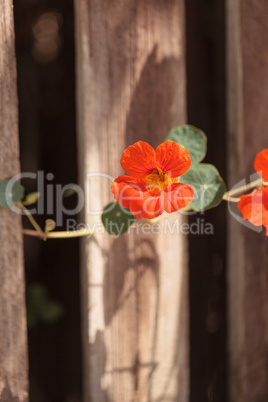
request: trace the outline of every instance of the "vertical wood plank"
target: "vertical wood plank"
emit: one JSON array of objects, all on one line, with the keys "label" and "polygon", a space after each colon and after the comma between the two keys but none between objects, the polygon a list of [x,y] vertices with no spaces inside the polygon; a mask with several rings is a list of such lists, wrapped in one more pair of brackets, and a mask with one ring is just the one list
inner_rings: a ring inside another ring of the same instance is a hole
[{"label": "vertical wood plank", "polygon": [[[248,180],[250,174],[254,173],[253,163],[256,155],[261,149],[268,147],[268,40],[268,3],[264,0],[251,0],[244,2],[227,0],[227,101],[229,148],[229,185],[232,186],[244,178]],[[230,401],[240,402],[255,402],[268,400],[268,362],[268,257],[267,238],[264,233],[257,233],[237,222],[234,216],[229,218],[229,273],[228,277],[229,295],[229,356],[230,368],[229,373],[230,395]]]},{"label": "vertical wood plank", "polygon": [[[179,217],[177,229],[170,221],[171,231],[163,223],[156,234],[134,229],[117,239],[106,234],[95,235],[83,242],[81,249],[82,260],[84,368],[85,401],[174,401],[187,402],[189,394],[188,385],[189,381],[187,240],[180,232],[179,228],[184,218]],[[111,179],[121,174],[120,157],[125,148],[136,141],[143,140],[150,142],[154,147],[163,142],[170,129],[175,125],[186,123],[185,78],[184,13],[183,0],[151,0],[147,1],[125,0],[114,1],[102,0],[76,0],[77,92],[80,177],[86,192],[86,204],[84,219],[90,229],[97,229],[100,224],[100,211],[112,199],[110,189]]]},{"label": "vertical wood plank", "polygon": [[[23,402],[28,400],[28,374],[25,305],[25,289],[23,259],[23,246],[21,226],[21,217],[8,209],[0,208],[0,219],[1,223],[0,238],[0,401],[14,401]],[[14,47],[13,7],[11,0],[0,0],[0,116],[0,180],[5,179],[19,173],[18,119],[17,102],[15,54]]]}]

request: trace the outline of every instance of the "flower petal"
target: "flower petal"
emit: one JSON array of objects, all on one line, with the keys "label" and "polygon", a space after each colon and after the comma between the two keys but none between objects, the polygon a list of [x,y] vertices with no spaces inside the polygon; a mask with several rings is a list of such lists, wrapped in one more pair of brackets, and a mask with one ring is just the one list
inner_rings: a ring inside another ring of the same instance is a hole
[{"label": "flower petal", "polygon": [[264,196],[263,192],[264,188],[261,189],[246,195],[242,195],[237,205],[244,219],[248,220],[250,222],[255,226],[259,226],[263,225],[265,215],[267,211],[263,204],[264,200]]},{"label": "flower petal", "polygon": [[160,196],[157,197],[151,196],[146,190],[143,194],[143,199],[141,200],[134,200],[130,202],[130,206],[129,207],[131,212],[135,217],[140,218],[152,219],[162,214],[163,213],[163,209],[160,205]]},{"label": "flower petal", "polygon": [[151,195],[146,189],[145,183],[141,180],[129,176],[123,175],[115,179],[111,186],[112,194],[113,192],[115,200],[124,208],[128,208],[135,217],[140,218],[152,219],[162,214],[164,209],[160,205],[160,198]]},{"label": "flower petal", "polygon": [[267,211],[264,215],[263,220],[263,225],[266,229],[266,236],[268,236],[268,213]]},{"label": "flower petal", "polygon": [[268,212],[268,187],[264,187],[262,188],[263,194],[263,203],[264,207]]},{"label": "flower petal", "polygon": [[167,191],[163,191],[161,194],[161,199],[160,204],[163,208],[163,209],[169,213],[175,212],[176,211],[187,206],[194,198],[194,189],[190,186],[186,184],[182,183],[173,183]]},{"label": "flower petal", "polygon": [[139,141],[134,144],[128,147],[123,153],[121,160],[121,165],[125,172],[131,176],[138,178],[144,177],[150,174],[156,167],[156,161],[155,150],[147,142]]},{"label": "flower petal", "polygon": [[265,181],[268,181],[268,149],[265,149],[263,150],[257,154],[254,164],[254,165],[256,172],[260,174],[260,176],[262,176]]},{"label": "flower petal", "polygon": [[190,156],[188,151],[180,145],[172,141],[166,141],[158,146],[155,151],[156,155],[157,166],[161,168],[169,177],[174,178],[182,175],[190,168],[191,162]]},{"label": "flower petal", "polygon": [[111,190],[114,195],[115,200],[124,208],[129,208],[130,202],[134,200],[138,201],[143,199],[143,192],[146,191],[145,185],[143,181],[131,177],[129,176],[123,175],[115,179],[111,186]]}]

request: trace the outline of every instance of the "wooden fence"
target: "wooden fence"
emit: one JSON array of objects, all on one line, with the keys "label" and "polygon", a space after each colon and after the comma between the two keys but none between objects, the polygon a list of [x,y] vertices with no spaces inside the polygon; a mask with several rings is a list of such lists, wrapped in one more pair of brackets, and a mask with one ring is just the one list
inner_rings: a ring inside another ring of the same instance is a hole
[{"label": "wooden fence", "polygon": [[[1,224],[0,237],[0,401],[26,401],[28,393],[28,374],[25,306],[25,290],[23,260],[23,243],[20,216],[7,209],[1,208],[0,213]],[[19,173],[18,118],[17,104],[16,71],[14,44],[14,30],[12,0],[0,0],[0,116],[0,176],[2,180]]]},{"label": "wooden fence", "polygon": [[[186,236],[179,233],[143,234],[134,231],[115,239],[105,234],[100,234],[80,242],[82,302],[84,400],[96,402],[108,401],[123,402],[190,401],[188,270],[188,241]],[[100,211],[110,200],[110,178],[120,175],[119,164],[122,151],[136,140],[145,140],[155,146],[163,141],[170,128],[187,122],[186,103],[185,5],[183,0],[121,0],[117,1],[75,0],[78,136],[80,185],[84,188],[87,201],[82,220],[92,228],[101,222],[91,212]],[[268,83],[268,51],[267,47],[268,23],[268,5],[265,0],[249,0],[245,2],[226,1],[226,62],[227,158],[229,188],[253,172],[253,161],[257,152],[268,145]],[[268,398],[267,332],[268,312],[267,238],[244,227],[229,213],[228,224],[228,369],[229,401],[234,402],[265,402]],[[20,216],[0,208],[1,224],[0,239],[1,255],[0,278],[0,401],[28,401],[27,359],[22,238]],[[19,172],[16,73],[12,0],[0,0],[0,180]],[[101,180],[93,174],[103,173]],[[180,224],[186,219],[180,216]],[[214,400],[210,394],[207,400]]]}]

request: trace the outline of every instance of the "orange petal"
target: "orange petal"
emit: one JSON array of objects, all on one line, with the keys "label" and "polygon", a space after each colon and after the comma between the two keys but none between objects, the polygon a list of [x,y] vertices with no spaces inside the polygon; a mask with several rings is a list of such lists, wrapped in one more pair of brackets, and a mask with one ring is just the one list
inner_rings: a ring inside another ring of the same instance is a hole
[{"label": "orange petal", "polygon": [[263,220],[263,226],[265,226],[266,230],[266,236],[268,236],[268,213],[267,211],[264,215]]},{"label": "orange petal", "polygon": [[259,190],[255,191],[250,194],[241,196],[238,206],[241,212],[244,219],[246,219],[254,225],[259,226],[263,225],[266,229],[266,236],[268,236],[268,188],[263,187]]},{"label": "orange petal", "polygon": [[263,203],[264,207],[268,212],[268,187],[262,187],[263,197]]},{"label": "orange petal", "polygon": [[143,192],[146,191],[145,185],[143,181],[130,177],[130,176],[123,175],[115,179],[111,186],[111,190],[114,195],[114,197],[119,204],[124,208],[130,208],[130,202],[133,201],[139,202],[137,201],[143,200]]},{"label": "orange petal", "polygon": [[131,176],[138,178],[144,177],[150,174],[156,167],[156,158],[154,149],[147,142],[139,141],[134,144],[128,147],[123,153],[121,159],[121,165],[125,172]]},{"label": "orange petal", "polygon": [[139,218],[143,218],[152,219],[162,214],[164,209],[160,207],[159,197],[152,196],[146,189],[145,184],[143,181],[129,176],[123,175],[114,180],[111,186],[111,189],[117,202],[124,208],[129,208],[131,212],[135,217]]},{"label": "orange petal", "polygon": [[141,200],[134,200],[130,202],[130,207],[129,205],[130,210],[135,217],[140,218],[152,219],[162,214],[163,213],[163,209],[160,205],[160,197],[157,197],[151,196],[146,190],[143,194],[143,199]]},{"label": "orange petal", "polygon": [[263,189],[261,189],[246,195],[241,195],[240,200],[237,205],[244,219],[248,220],[250,222],[255,226],[259,226],[263,225],[264,217],[267,211],[264,207],[263,202],[264,199],[263,194]]},{"label": "orange petal", "polygon": [[192,187],[186,184],[182,183],[174,183],[169,187],[168,191],[163,191],[161,194],[161,203],[160,205],[169,213],[174,212],[178,210],[187,206],[194,198],[194,191]]},{"label": "orange petal", "polygon": [[180,145],[172,141],[166,141],[158,146],[156,149],[156,156],[157,164],[164,172],[168,174],[169,177],[174,178],[183,175],[189,168],[191,164],[191,160],[188,151]]},{"label": "orange petal", "polygon": [[257,154],[254,164],[254,167],[257,173],[258,173],[263,177],[264,181],[268,181],[268,149],[265,149],[263,150]]}]

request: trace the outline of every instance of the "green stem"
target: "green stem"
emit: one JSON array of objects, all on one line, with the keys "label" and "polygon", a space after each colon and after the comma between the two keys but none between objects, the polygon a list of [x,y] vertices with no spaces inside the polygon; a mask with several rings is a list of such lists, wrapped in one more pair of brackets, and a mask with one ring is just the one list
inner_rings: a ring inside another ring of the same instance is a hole
[{"label": "green stem", "polygon": [[167,214],[163,214],[153,219],[146,219],[146,222],[152,224],[157,223],[170,218],[171,217],[175,216],[181,213],[190,211],[193,209],[189,206],[188,206],[184,208],[179,210],[172,213]]},{"label": "green stem", "polygon": [[43,238],[45,234],[44,233],[29,211],[28,210],[22,203],[22,202],[19,201],[16,203],[18,207],[22,209],[34,228],[35,228],[38,233],[38,236],[42,238]]},{"label": "green stem", "polygon": [[225,201],[232,202],[236,203],[240,201],[240,197],[234,197],[228,196],[226,199],[224,194],[223,198]]},{"label": "green stem", "polygon": [[228,201],[230,197],[237,195],[238,195],[256,187],[261,186],[263,182],[263,180],[264,179],[260,178],[258,179],[238,188],[225,193],[223,197],[224,200]]},{"label": "green stem", "polygon": [[[43,233],[41,234],[34,230],[23,229],[23,234],[34,237],[43,238],[41,239],[56,238],[72,238],[89,236],[95,234],[97,233],[83,229],[71,231],[59,231]],[[98,231],[98,233],[104,233],[104,228],[103,231]]]}]

